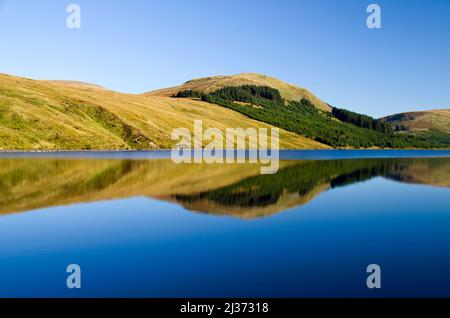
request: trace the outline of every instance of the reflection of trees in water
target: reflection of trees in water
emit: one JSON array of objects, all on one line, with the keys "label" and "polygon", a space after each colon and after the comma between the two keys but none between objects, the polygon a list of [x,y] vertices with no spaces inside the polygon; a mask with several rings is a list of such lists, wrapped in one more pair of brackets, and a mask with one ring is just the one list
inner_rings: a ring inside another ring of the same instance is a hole
[{"label": "reflection of trees in water", "polygon": [[424,165],[428,167],[438,167],[449,163],[448,159],[369,159],[347,160],[307,161],[283,168],[275,175],[260,175],[248,178],[232,185],[192,195],[176,195],[175,199],[181,203],[192,203],[202,200],[208,200],[225,206],[248,207],[262,207],[275,204],[284,193],[295,193],[301,196],[306,196],[320,185],[327,184],[332,188],[339,187],[368,180],[380,176],[403,182],[412,182],[412,176],[408,173],[411,165]]}]

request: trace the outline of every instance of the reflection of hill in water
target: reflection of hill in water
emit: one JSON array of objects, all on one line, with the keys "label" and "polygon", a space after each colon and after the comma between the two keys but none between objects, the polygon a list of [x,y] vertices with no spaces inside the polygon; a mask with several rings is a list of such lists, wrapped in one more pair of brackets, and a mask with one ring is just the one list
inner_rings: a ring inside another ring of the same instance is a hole
[{"label": "reflection of hill in water", "polygon": [[379,176],[402,182],[425,184],[450,187],[450,159],[436,158],[432,159],[371,159],[316,161],[304,161],[282,168],[277,175],[259,175],[251,177],[234,184],[217,189],[191,195],[175,195],[175,201],[181,203],[188,209],[219,214],[229,214],[247,218],[259,217],[280,212],[286,209],[307,203],[317,195],[326,190],[371,179]]},{"label": "reflection of hill in water", "polygon": [[231,215],[243,218],[253,218],[267,216],[308,202],[325,190],[370,179],[379,176],[403,182],[450,187],[450,158],[435,158],[431,159],[368,159],[313,161],[281,161],[280,170],[276,175],[260,175],[259,166],[247,164],[215,165],[176,165],[168,160],[97,160],[81,159],[77,160],[43,159],[0,159],[0,214],[4,214],[54,206],[140,196],[145,196],[175,202],[190,210],[223,215]]}]

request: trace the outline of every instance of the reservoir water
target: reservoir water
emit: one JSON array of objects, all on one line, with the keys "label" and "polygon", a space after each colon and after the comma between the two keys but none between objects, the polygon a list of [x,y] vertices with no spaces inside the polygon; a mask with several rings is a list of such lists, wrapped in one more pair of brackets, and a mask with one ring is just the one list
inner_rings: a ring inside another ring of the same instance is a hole
[{"label": "reservoir water", "polygon": [[[273,175],[261,175],[258,164],[173,164],[167,152],[93,153],[6,153],[0,155],[0,297],[327,297],[450,297],[450,151],[290,151],[282,152],[279,172]],[[68,289],[66,266],[77,263],[82,271],[82,289]],[[378,264],[381,269],[381,289],[369,289],[366,284],[368,264]]]}]

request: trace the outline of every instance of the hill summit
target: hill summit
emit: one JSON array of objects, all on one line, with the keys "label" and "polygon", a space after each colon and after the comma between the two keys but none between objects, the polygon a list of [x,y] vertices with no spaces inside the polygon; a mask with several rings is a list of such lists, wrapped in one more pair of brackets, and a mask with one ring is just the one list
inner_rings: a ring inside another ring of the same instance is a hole
[{"label": "hill summit", "polygon": [[172,96],[183,90],[193,90],[205,93],[211,93],[217,90],[225,87],[246,85],[265,86],[271,87],[278,90],[284,99],[292,101],[299,101],[304,98],[310,101],[318,108],[327,112],[331,111],[331,107],[321,100],[308,90],[282,81],[272,77],[260,74],[252,73],[242,73],[242,74],[227,76],[218,76],[194,79],[188,81],[182,85],[174,87],[153,91],[145,94],[148,95],[163,96],[167,97]]}]

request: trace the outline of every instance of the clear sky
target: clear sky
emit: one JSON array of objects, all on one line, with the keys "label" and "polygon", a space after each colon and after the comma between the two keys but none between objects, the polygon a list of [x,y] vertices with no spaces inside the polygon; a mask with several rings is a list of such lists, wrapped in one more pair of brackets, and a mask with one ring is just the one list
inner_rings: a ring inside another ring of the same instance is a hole
[{"label": "clear sky", "polygon": [[[248,72],[264,73],[308,89],[328,103],[377,117],[402,111],[441,108],[450,108],[450,0],[393,0],[381,1],[345,0],[341,1],[299,0],[126,0],[0,0],[0,72],[38,79],[64,79],[90,82],[123,92],[138,93],[179,84],[192,78]],[[380,4],[382,12],[382,29],[370,29],[366,27],[367,7],[371,3]],[[81,6],[81,29],[68,29],[66,25],[66,8],[71,2]]]}]

